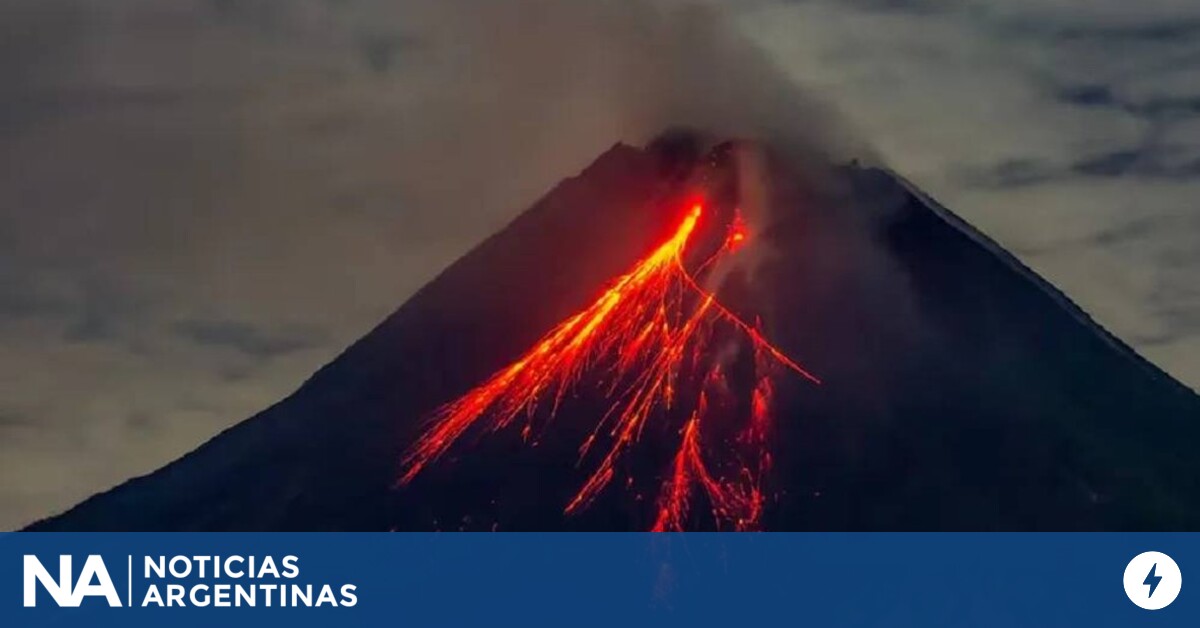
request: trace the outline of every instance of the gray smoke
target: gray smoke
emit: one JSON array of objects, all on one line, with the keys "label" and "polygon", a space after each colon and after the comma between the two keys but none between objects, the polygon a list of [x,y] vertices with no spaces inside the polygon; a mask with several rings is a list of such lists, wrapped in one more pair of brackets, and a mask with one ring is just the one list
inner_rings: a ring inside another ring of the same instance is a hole
[{"label": "gray smoke", "polygon": [[706,130],[718,136],[799,143],[842,157],[864,153],[865,149],[828,108],[794,84],[761,53],[732,28],[717,7],[707,4],[671,2],[598,2],[537,0],[497,3],[460,0],[415,3],[416,14],[430,21],[421,31],[430,34],[441,61],[450,61],[451,92],[460,100],[486,99],[492,118],[545,123],[564,138],[622,138],[639,144],[668,127],[685,126]]}]

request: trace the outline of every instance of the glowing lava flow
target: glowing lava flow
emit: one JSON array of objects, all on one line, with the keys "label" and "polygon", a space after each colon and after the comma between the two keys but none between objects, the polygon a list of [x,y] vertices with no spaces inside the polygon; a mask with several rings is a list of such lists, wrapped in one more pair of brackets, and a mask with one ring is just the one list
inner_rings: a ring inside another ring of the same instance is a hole
[{"label": "glowing lava flow", "polygon": [[[547,403],[552,418],[573,386],[591,369],[608,368],[604,394],[612,403],[578,451],[582,463],[597,440],[607,442],[607,450],[565,510],[569,514],[587,506],[611,483],[621,458],[657,412],[690,407],[679,397],[681,389],[691,393],[691,413],[681,430],[681,441],[667,480],[663,483],[654,530],[684,529],[694,494],[706,498],[718,527],[756,528],[762,508],[761,478],[771,464],[767,444],[772,366],[780,365],[813,382],[819,381],[767,341],[758,329],[737,317],[699,284],[684,264],[685,252],[704,210],[698,204],[688,213],[672,236],[611,285],[598,300],[545,335],[530,351],[463,396],[437,410],[430,427],[406,454],[400,484],[408,484],[476,424],[498,431],[525,417],[522,434],[529,439],[536,410]],[[704,423],[715,420],[709,401],[721,399],[723,408],[738,411],[717,356],[729,353],[715,350],[717,323],[725,323],[753,347],[755,387],[745,410],[749,415],[731,448],[749,453],[723,458],[728,477],[720,476],[706,464],[700,430]],[[744,244],[748,232],[736,216],[719,250],[695,271],[701,273]]]}]

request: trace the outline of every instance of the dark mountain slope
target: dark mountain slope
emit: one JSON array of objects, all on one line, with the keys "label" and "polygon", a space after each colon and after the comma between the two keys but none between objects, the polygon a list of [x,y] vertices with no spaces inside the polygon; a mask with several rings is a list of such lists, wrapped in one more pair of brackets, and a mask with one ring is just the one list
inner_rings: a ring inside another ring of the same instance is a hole
[{"label": "dark mountain slope", "polygon": [[[752,272],[733,273],[721,288],[721,299],[740,311],[761,315],[767,335],[824,380],[821,386],[790,380],[779,388],[763,527],[777,529],[1200,529],[1200,466],[1192,452],[1200,441],[1200,399],[1128,349],[1054,289],[986,238],[890,173],[874,169],[813,167],[768,151],[763,159],[771,218],[757,235],[763,254]],[[579,176],[562,183],[518,219],[454,264],[289,398],[223,433],[169,466],[87,500],[67,513],[36,523],[36,530],[337,529],[645,529],[653,518],[653,504],[638,484],[610,489],[583,513],[564,517],[562,507],[586,474],[574,465],[575,447],[602,406],[586,399],[573,402],[556,433],[530,448],[514,430],[469,438],[409,486],[395,488],[402,454],[420,432],[429,413],[513,360],[554,325],[596,298],[607,283],[670,234],[681,206],[703,186],[718,204],[736,205],[740,192],[729,173],[738,166],[728,145],[701,154],[686,143],[663,141],[645,151],[617,145]],[[629,463],[656,486],[668,455],[660,452]],[[667,451],[675,428],[649,431],[645,439]],[[713,527],[698,514],[691,527]]]}]

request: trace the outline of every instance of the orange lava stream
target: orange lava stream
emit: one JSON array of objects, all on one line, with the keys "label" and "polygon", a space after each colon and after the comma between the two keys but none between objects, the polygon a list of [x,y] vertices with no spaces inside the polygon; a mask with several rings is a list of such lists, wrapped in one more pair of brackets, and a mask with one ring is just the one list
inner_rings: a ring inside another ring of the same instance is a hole
[{"label": "orange lava stream", "polygon": [[736,473],[730,479],[718,479],[710,470],[702,450],[700,426],[702,420],[710,415],[708,396],[721,394],[725,387],[725,381],[719,366],[714,367],[706,379],[699,395],[697,407],[683,428],[681,442],[673,462],[671,474],[662,487],[658,505],[659,511],[651,531],[682,531],[686,528],[694,494],[701,494],[706,498],[713,518],[720,527],[723,523],[738,531],[753,530],[758,527],[764,504],[763,478],[771,467],[771,457],[767,445],[770,403],[772,394],[770,367],[764,360],[764,351],[757,347],[755,358],[757,381],[751,396],[749,420],[736,438],[744,451],[752,452],[750,465],[739,462]]},{"label": "orange lava stream", "polygon": [[[684,254],[704,210],[696,204],[671,237],[614,282],[593,304],[555,327],[522,356],[461,397],[436,410],[430,426],[405,455],[399,485],[408,484],[476,424],[497,432],[525,416],[524,437],[530,438],[535,410],[549,402],[551,418],[569,391],[589,369],[608,368],[606,396],[614,402],[579,449],[581,464],[601,434],[607,434],[607,451],[564,511],[569,514],[586,507],[610,484],[622,456],[654,415],[677,404],[680,382],[718,351],[708,351],[714,323],[729,323],[754,347],[756,385],[749,404],[749,420],[737,439],[741,449],[751,452],[752,464],[739,464],[739,470],[729,479],[714,477],[704,459],[699,426],[710,414],[708,396],[721,394],[725,386],[719,363],[712,364],[700,384],[693,412],[681,431],[681,443],[660,495],[655,530],[684,529],[693,492],[704,493],[719,528],[754,529],[762,512],[761,478],[771,464],[766,442],[771,388],[769,360],[819,384],[817,379],[769,343],[756,328],[737,317],[697,282],[684,265]],[[696,271],[701,273],[719,258],[741,247],[748,236],[739,216],[730,226],[722,247]]]}]

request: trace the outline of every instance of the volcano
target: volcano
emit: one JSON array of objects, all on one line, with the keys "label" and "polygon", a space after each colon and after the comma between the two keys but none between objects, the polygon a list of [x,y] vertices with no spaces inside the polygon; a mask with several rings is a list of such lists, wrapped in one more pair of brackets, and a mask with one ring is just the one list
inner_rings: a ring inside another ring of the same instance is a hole
[{"label": "volcano", "polygon": [[35,530],[1200,530],[1200,398],[1131,350],[1014,257],[891,171],[855,164],[827,165],[795,152],[746,141],[713,142],[689,133],[669,133],[643,149],[617,144],[446,270],[287,399],[225,431],[185,457],[29,527]]}]

